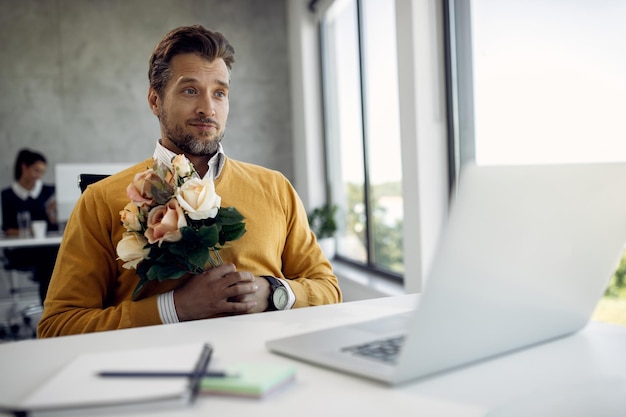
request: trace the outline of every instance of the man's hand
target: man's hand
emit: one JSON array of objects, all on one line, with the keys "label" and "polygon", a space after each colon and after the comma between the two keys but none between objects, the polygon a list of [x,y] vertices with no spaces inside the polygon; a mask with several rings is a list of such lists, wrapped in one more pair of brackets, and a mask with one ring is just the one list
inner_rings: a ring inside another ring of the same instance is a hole
[{"label": "man's hand", "polygon": [[269,293],[269,285],[264,278],[256,277],[249,272],[243,271],[237,271],[233,264],[224,264],[194,276],[182,286],[174,291],[174,302],[179,320],[186,321],[228,315],[261,312],[266,310]]}]

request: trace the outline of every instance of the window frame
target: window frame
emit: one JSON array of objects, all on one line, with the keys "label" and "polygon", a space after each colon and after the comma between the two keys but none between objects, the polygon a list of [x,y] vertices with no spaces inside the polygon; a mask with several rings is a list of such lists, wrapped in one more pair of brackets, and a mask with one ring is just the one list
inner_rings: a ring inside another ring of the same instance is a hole
[{"label": "window frame", "polygon": [[[445,53],[443,3],[438,0],[415,1],[409,0],[396,0],[397,46],[402,53],[398,54],[400,102],[400,127],[402,158],[402,176],[404,223],[403,231],[404,251],[404,291],[408,293],[420,292],[427,272],[435,252],[439,236],[446,219],[449,199],[447,90],[445,72]],[[295,184],[306,208],[310,209],[326,202],[325,176],[323,151],[321,83],[318,23],[321,17],[336,0],[320,0],[311,5],[307,2],[287,2],[288,20],[293,117]]]},{"label": "window frame", "polygon": [[[343,255],[338,250],[335,255],[335,259],[350,265],[363,271],[374,272],[385,278],[400,282],[404,279],[402,274],[391,270],[375,262],[374,233],[374,226],[370,169],[370,131],[366,120],[369,94],[365,77],[366,58],[364,49],[363,16],[364,11],[363,0],[350,0],[355,2],[355,22],[357,27],[356,40],[356,46],[358,58],[357,66],[359,70],[358,78],[359,94],[360,129],[361,135],[363,179],[363,196],[365,223],[365,233],[364,248],[366,252],[365,262],[361,262]],[[327,117],[327,109],[334,110],[334,101],[326,96],[325,92],[335,90],[335,78],[325,76],[328,66],[333,63],[325,60],[326,55],[323,49],[326,43],[324,25],[324,20],[328,14],[333,12],[329,8],[320,19],[318,24],[320,40],[320,60],[322,79],[322,98],[325,129],[324,136],[326,167],[325,176],[327,184],[331,184],[334,163],[328,160],[335,160],[338,156],[331,153],[337,145],[330,137],[332,128],[326,124],[331,122],[332,117]],[[328,186],[326,196],[328,202],[334,202],[338,199],[333,195],[332,188]],[[334,2],[332,6],[336,5],[341,2]]]}]

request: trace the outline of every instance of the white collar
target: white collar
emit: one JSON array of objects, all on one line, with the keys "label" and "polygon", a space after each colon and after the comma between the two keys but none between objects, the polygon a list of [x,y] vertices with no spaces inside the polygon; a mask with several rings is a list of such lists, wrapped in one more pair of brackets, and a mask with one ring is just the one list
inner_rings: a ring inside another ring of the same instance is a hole
[{"label": "white collar", "polygon": [[[220,176],[225,160],[225,155],[221,142],[216,153],[208,162],[208,166],[209,168],[205,177],[214,180]],[[173,157],[177,155],[177,154],[164,147],[159,139],[157,142],[153,156],[154,160],[161,162],[166,166],[171,169],[171,161]]]},{"label": "white collar", "polygon": [[13,182],[12,187],[11,185],[13,191],[21,200],[26,201],[30,197],[34,199],[38,198],[41,193],[43,187],[43,183],[41,179],[36,180],[35,184],[32,190],[28,190],[21,186],[17,181]]}]

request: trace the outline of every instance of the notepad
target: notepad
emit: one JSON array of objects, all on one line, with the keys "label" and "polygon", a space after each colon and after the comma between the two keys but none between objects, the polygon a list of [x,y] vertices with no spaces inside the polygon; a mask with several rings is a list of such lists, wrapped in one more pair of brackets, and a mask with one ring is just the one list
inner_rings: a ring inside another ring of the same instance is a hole
[{"label": "notepad", "polygon": [[83,354],[78,356],[51,378],[41,384],[38,388],[14,405],[0,405],[0,409],[6,409],[41,412],[109,407],[116,408],[135,404],[183,406],[189,403],[192,392],[189,378],[103,378],[97,375],[100,371],[110,369],[122,369],[138,371],[147,371],[156,369],[176,371],[183,370],[193,371],[205,344],[201,343],[118,351]]},{"label": "notepad", "polygon": [[295,378],[296,372],[293,366],[278,363],[264,362],[241,362],[229,366],[224,370],[230,375],[234,375],[224,378],[203,378],[200,384],[200,394],[212,394],[238,396],[256,398],[264,397],[278,390],[292,382]]}]

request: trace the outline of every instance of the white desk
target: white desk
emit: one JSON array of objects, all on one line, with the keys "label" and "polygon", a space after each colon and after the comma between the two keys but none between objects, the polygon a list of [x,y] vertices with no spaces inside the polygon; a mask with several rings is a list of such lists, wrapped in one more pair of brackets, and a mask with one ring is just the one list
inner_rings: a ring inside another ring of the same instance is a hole
[{"label": "white desk", "polygon": [[563,392],[572,384],[593,384],[603,375],[626,375],[626,328],[594,322],[579,334],[533,348],[395,388],[391,388],[366,380],[323,369],[269,353],[263,344],[268,339],[409,310],[415,302],[415,296],[401,296],[319,307],[208,320],[42,340],[29,340],[0,345],[0,402],[9,402],[24,395],[57,371],[78,353],[177,344],[194,341],[210,341],[215,347],[214,360],[216,365],[248,359],[253,361],[288,362],[296,365],[298,379],[294,385],[276,395],[260,400],[214,397],[201,397],[190,408],[132,413],[127,416],[237,416],[272,417],[292,415],[297,417],[322,416],[483,416],[489,410],[536,392]]},{"label": "white desk", "polygon": [[[59,232],[52,232],[47,234],[44,238],[26,237],[16,237],[0,236],[0,251],[4,251],[5,249],[30,248],[56,246],[58,247],[61,243],[62,239],[62,234]],[[6,278],[10,281],[8,285],[15,305],[17,304],[18,299],[16,298],[19,292],[17,278],[12,274]]]},{"label": "white desk", "polygon": [[62,234],[57,232],[53,232],[46,235],[46,237],[42,238],[26,237],[28,238],[20,237],[10,237],[4,236],[0,237],[0,249],[7,248],[37,247],[46,246],[56,246],[60,245],[62,238]]}]

